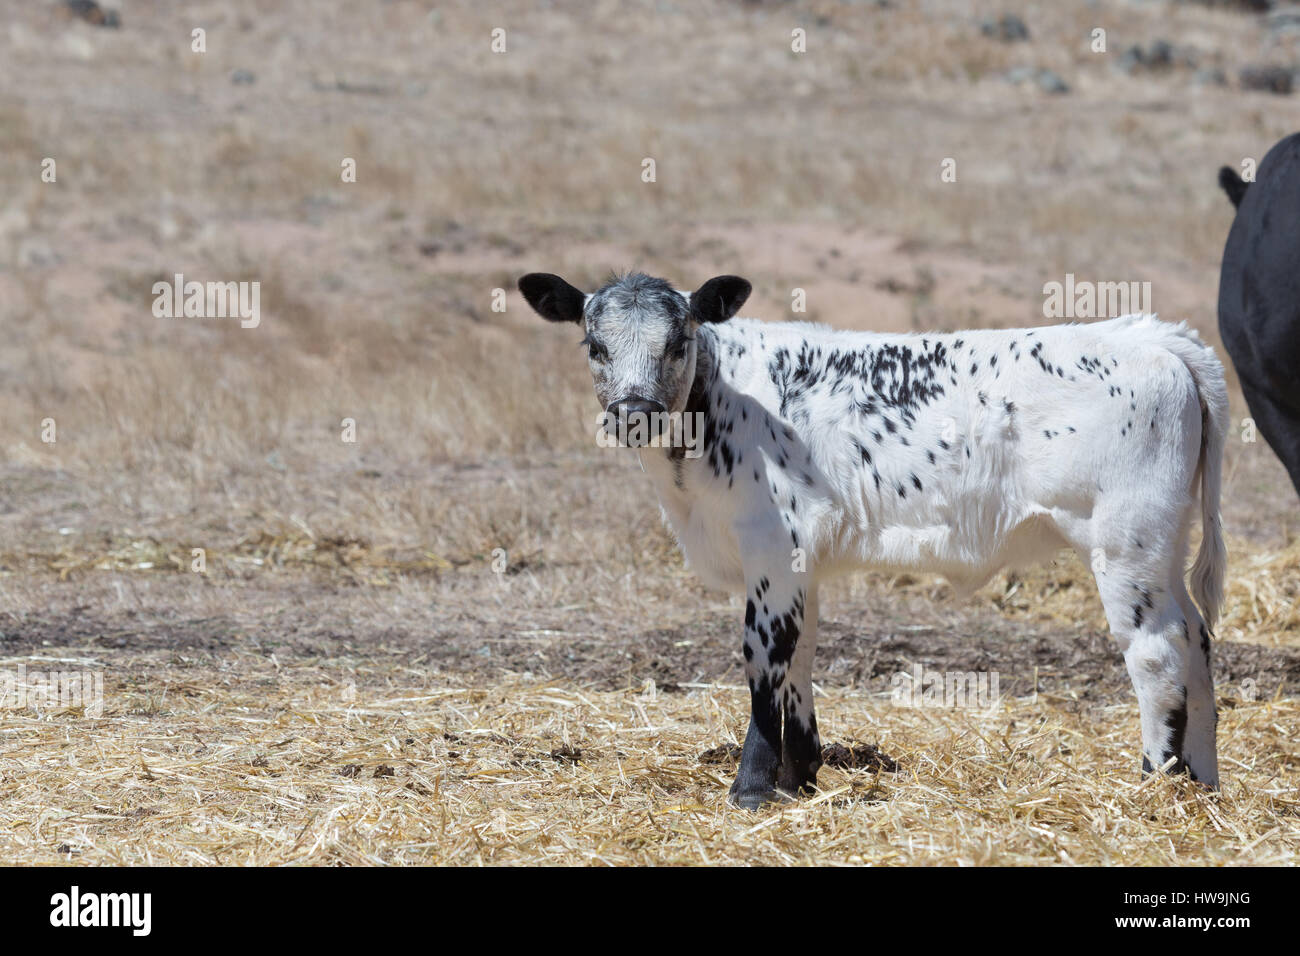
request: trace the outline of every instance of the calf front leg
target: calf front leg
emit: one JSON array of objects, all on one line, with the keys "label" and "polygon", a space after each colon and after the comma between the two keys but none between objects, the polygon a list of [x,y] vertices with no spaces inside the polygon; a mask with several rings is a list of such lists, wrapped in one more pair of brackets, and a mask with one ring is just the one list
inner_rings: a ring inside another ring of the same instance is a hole
[{"label": "calf front leg", "polygon": [[783,688],[783,705],[784,723],[781,767],[778,778],[778,790],[793,795],[811,791],[815,786],[817,772],[821,765],[821,748],[814,708],[812,685],[812,665],[815,654],[818,626],[818,605],[816,584],[811,584],[806,591],[806,600],[801,629]]},{"label": "calf front leg", "polygon": [[[792,698],[788,681],[805,621],[806,591],[800,575],[787,568],[771,569],[748,578],[744,644],[745,669],[751,696],[751,718],[736,779],[729,792],[731,803],[750,810],[781,797],[776,788],[778,775],[782,770],[781,708],[790,701],[805,700],[811,716],[811,688],[799,688],[799,695]],[[793,762],[790,776],[782,774],[783,786],[799,777],[795,790],[806,781],[809,742],[806,736],[789,741],[798,760],[798,770]]]}]

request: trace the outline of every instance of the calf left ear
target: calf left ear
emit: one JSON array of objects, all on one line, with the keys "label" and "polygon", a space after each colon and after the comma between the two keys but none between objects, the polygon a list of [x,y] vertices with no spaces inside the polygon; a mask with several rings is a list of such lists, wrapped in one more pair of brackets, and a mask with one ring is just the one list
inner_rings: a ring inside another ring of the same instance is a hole
[{"label": "calf left ear", "polygon": [[586,296],[558,275],[543,273],[531,273],[518,280],[518,288],[532,308],[541,316],[553,322],[581,322]]},{"label": "calf left ear", "polygon": [[705,323],[723,322],[734,316],[750,295],[752,287],[748,281],[740,277],[728,275],[724,275],[710,279],[695,292],[691,296],[689,303],[692,317],[696,322]]}]

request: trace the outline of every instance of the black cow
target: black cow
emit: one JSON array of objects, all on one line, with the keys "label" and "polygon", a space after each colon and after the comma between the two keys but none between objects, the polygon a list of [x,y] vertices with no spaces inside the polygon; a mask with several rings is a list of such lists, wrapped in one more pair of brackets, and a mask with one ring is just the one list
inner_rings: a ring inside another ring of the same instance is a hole
[{"label": "black cow", "polygon": [[1285,465],[1297,490],[1300,494],[1300,132],[1276,143],[1259,165],[1255,183],[1246,182],[1230,167],[1221,168],[1218,180],[1237,210],[1225,247],[1221,272],[1218,311],[1221,339],[1236,369],[1246,401],[1259,431]]}]

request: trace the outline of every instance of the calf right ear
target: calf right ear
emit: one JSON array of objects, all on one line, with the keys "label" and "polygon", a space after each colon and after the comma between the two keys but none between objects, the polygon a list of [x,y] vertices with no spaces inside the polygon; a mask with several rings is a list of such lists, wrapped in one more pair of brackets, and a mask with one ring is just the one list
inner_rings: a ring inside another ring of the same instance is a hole
[{"label": "calf right ear", "polygon": [[694,320],[703,323],[723,322],[734,316],[747,299],[751,291],[751,284],[745,279],[730,274],[712,278],[691,295],[689,306]]},{"label": "calf right ear", "polygon": [[530,305],[539,315],[553,322],[570,322],[577,323],[582,321],[585,296],[582,292],[557,275],[545,273],[531,273],[518,280],[518,288]]}]

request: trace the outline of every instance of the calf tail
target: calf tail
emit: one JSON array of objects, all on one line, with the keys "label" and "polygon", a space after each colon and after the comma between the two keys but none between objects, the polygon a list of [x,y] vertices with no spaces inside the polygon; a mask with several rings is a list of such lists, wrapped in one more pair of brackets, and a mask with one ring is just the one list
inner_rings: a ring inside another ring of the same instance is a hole
[{"label": "calf tail", "polygon": [[1201,445],[1198,465],[1203,531],[1202,540],[1191,571],[1191,591],[1209,627],[1213,629],[1222,606],[1227,551],[1223,541],[1220,510],[1222,457],[1229,426],[1229,409],[1223,366],[1211,348],[1203,344],[1194,331],[1184,329],[1173,344],[1173,350],[1183,361],[1194,379],[1202,411]]},{"label": "calf tail", "polygon": [[1219,184],[1227,194],[1234,207],[1238,207],[1250,184],[1242,179],[1238,173],[1229,166],[1220,167],[1218,178]]},{"label": "calf tail", "polygon": [[1205,415],[1201,467],[1201,495],[1203,534],[1201,545],[1192,568],[1191,587],[1193,596],[1203,611],[1208,626],[1212,629],[1216,623],[1222,606],[1226,568],[1226,551],[1222,534],[1220,503],[1222,457],[1228,424],[1226,394],[1220,411],[1211,410],[1208,405]]}]

